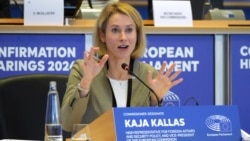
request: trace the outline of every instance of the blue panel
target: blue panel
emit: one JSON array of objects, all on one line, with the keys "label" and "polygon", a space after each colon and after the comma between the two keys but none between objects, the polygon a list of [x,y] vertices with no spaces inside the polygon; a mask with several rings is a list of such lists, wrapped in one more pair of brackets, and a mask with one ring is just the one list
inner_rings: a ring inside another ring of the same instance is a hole
[{"label": "blue panel", "polygon": [[232,101],[234,105],[238,105],[239,109],[240,117],[242,125],[241,125],[243,130],[246,130],[249,134],[250,130],[250,111],[249,113],[250,109],[249,103],[250,99],[250,39],[250,35],[231,35],[230,42],[231,40],[231,46],[232,68]]},{"label": "blue panel", "polygon": [[81,59],[83,55],[85,40],[85,35],[62,35],[64,34],[59,35],[55,35],[49,34],[45,35],[41,34],[0,34],[0,78],[18,75],[29,74],[68,74],[73,62],[77,59]]},{"label": "blue panel", "polygon": [[113,109],[114,113],[115,121],[116,133],[117,141],[183,141],[241,141],[240,129],[240,125],[238,111],[237,106],[187,106],[185,107],[161,107],[157,108],[153,107],[139,108],[117,108]]},{"label": "blue panel", "polygon": [[177,68],[182,70],[180,77],[184,78],[184,81],[180,84],[170,90],[180,97],[181,105],[184,105],[185,102],[188,105],[195,105],[195,101],[191,99],[192,101],[186,102],[190,97],[194,97],[201,105],[213,105],[214,99],[214,35],[153,35],[149,34],[147,37],[148,44],[147,51],[142,60],[150,64],[156,68],[159,69],[164,60],[171,64],[171,63],[175,62],[177,64]]}]

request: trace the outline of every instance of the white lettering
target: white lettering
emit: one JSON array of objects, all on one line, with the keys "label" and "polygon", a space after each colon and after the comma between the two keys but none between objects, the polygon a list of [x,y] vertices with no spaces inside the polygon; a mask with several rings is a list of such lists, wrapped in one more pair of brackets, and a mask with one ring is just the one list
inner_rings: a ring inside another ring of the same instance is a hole
[{"label": "white lettering", "polygon": [[176,118],[174,119],[151,119],[151,126],[154,127],[161,127],[176,126],[185,126],[185,122],[183,118],[178,119]]},{"label": "white lettering", "polygon": [[73,60],[72,62],[66,61],[49,61],[46,65],[45,61],[41,60],[36,61],[34,60],[6,60],[4,61],[0,60],[0,71],[4,72],[11,71],[67,71],[65,72],[69,71],[72,66],[74,62]]},{"label": "white lettering", "polygon": [[246,56],[250,56],[250,47],[246,46],[242,46],[240,49],[240,54],[245,57]]},{"label": "white lettering", "polygon": [[162,57],[171,58],[193,58],[194,56],[194,51],[193,47],[163,47],[159,46],[161,47],[151,47],[147,48],[146,52],[143,57],[146,58],[164,58]]},{"label": "white lettering", "polygon": [[240,59],[240,69],[250,69],[250,59]]},{"label": "white lettering", "polygon": [[43,58],[49,58],[54,57],[54,58],[58,57],[63,58],[67,58],[76,57],[76,48],[74,47],[0,47],[0,57],[9,58],[13,57],[18,58],[28,58],[32,57],[39,58],[45,57]]},{"label": "white lettering", "polygon": [[0,61],[0,71],[4,71],[2,72],[9,71],[43,71],[45,70],[44,61],[40,60],[41,61],[26,61],[28,60],[24,61],[17,61],[7,60],[5,61]]},{"label": "white lettering", "polygon": [[125,127],[131,127],[129,128],[134,127],[149,127],[149,123],[148,123],[147,119],[141,119],[137,120],[134,119],[130,120],[125,120]]},{"label": "white lettering", "polygon": [[[176,65],[174,69],[174,71],[176,71],[181,69],[183,73],[184,72],[197,72],[198,70],[198,66],[200,62],[201,61],[196,60],[192,60],[194,61],[169,61],[166,67],[166,68],[165,72],[174,62]],[[149,64],[156,68],[158,70],[160,70],[161,66],[163,62],[159,61],[147,61],[149,62],[144,61],[144,62]]]}]

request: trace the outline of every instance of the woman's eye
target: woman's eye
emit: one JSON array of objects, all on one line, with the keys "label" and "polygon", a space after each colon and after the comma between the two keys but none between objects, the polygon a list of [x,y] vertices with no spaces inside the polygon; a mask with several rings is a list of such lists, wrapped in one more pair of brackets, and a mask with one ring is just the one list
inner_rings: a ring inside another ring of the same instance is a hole
[{"label": "woman's eye", "polygon": [[133,30],[133,28],[130,28],[126,29],[127,34],[128,33],[131,33]]},{"label": "woman's eye", "polygon": [[113,28],[111,31],[114,33],[116,33],[120,31],[116,28]]}]

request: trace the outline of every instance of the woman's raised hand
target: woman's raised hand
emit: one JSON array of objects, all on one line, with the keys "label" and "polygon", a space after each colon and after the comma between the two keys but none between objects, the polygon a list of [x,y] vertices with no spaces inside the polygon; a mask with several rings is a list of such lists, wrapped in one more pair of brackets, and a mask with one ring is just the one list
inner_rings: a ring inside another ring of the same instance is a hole
[{"label": "woman's raised hand", "polygon": [[183,81],[183,78],[176,79],[179,75],[181,72],[181,70],[174,72],[174,67],[175,69],[176,64],[173,63],[165,73],[164,71],[165,69],[167,64],[168,63],[164,62],[161,67],[157,76],[153,79],[152,78],[152,73],[153,72],[149,71],[148,76],[148,82],[150,87],[155,91],[159,98],[160,99],[162,99],[167,92],[174,86],[177,85]]},{"label": "woman's raised hand", "polygon": [[95,53],[97,52],[99,48],[97,47],[92,47],[90,51],[91,52],[84,52],[84,58],[83,56],[84,62],[82,65],[83,71],[84,75],[83,73],[83,78],[81,78],[87,80],[91,82],[94,77],[100,72],[107,60],[108,60],[109,56],[106,54],[100,59],[95,57]]}]

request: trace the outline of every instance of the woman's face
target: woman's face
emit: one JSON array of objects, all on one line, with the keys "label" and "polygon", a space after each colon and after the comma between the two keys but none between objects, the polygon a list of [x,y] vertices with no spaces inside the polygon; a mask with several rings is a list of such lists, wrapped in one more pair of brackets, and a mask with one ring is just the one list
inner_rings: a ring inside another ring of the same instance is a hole
[{"label": "woman's face", "polygon": [[130,58],[130,56],[135,48],[136,43],[137,39],[136,26],[133,20],[128,16],[124,14],[119,13],[115,13],[117,14],[112,15],[108,21],[107,24],[106,29],[106,33],[101,34],[101,40],[106,43],[107,49],[107,53],[109,54],[110,58],[114,57],[116,59],[126,59]]}]

